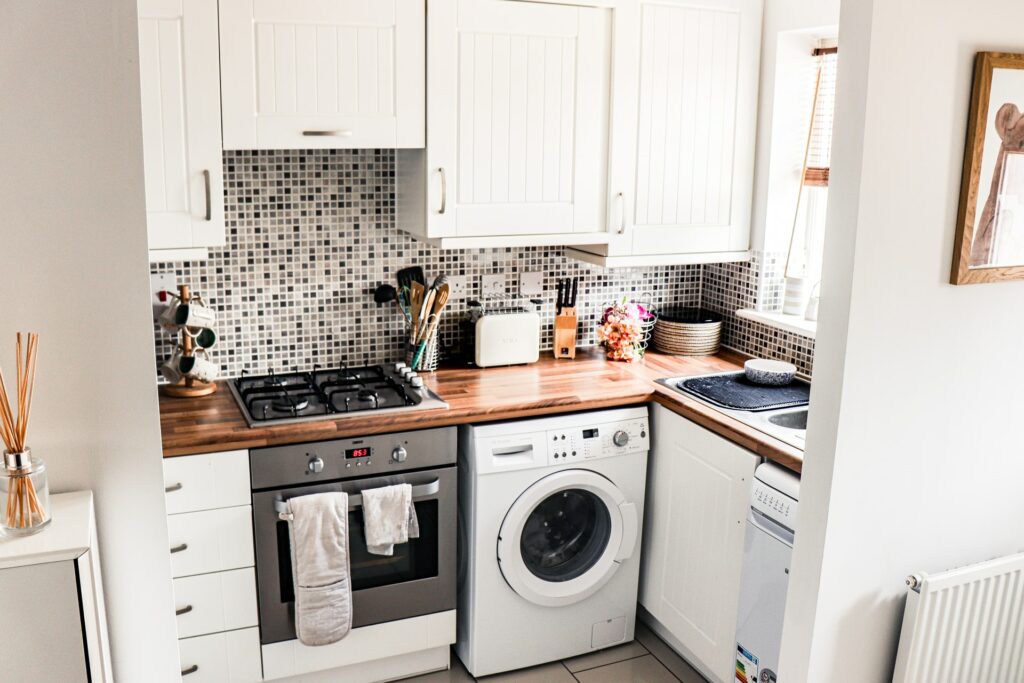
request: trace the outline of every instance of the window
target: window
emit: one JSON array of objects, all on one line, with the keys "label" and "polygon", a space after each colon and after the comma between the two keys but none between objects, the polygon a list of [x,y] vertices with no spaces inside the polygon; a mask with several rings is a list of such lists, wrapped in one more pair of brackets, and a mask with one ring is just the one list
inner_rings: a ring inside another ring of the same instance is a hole
[{"label": "window", "polygon": [[820,282],[830,173],[831,149],[835,104],[838,49],[835,45],[822,44],[813,51],[808,62],[806,89],[808,93],[804,119],[808,126],[802,140],[800,156],[804,161],[798,202],[794,219],[786,271],[787,276],[805,278],[805,296],[810,295]]}]

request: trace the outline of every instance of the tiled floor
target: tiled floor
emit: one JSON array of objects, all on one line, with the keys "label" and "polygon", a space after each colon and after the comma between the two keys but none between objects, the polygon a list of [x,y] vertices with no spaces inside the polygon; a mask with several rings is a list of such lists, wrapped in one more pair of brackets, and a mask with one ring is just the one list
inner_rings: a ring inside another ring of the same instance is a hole
[{"label": "tiled floor", "polygon": [[[669,647],[640,622],[636,624],[636,640],[630,643],[563,661],[479,679],[487,683],[707,683],[704,679]],[[407,683],[472,683],[475,679],[465,669],[453,653],[451,670],[408,679]]]}]

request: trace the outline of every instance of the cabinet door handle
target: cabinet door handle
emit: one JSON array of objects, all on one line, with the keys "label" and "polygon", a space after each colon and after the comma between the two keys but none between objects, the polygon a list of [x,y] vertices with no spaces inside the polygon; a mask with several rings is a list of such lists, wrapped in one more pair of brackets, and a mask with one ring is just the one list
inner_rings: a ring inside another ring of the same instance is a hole
[{"label": "cabinet door handle", "polygon": [[205,199],[205,207],[206,205],[204,220],[207,221],[212,221],[211,187],[211,176],[209,170],[203,170]]},{"label": "cabinet door handle", "polygon": [[626,210],[625,208],[624,193],[620,191],[617,196],[620,212],[620,223],[618,231],[618,234],[624,234],[626,229]]},{"label": "cabinet door handle", "polygon": [[170,553],[173,554],[181,552],[187,549],[188,547],[187,543],[183,543],[179,545],[170,548]]},{"label": "cabinet door handle", "polygon": [[353,135],[353,131],[349,130],[303,130],[301,135],[309,137],[350,137]]},{"label": "cabinet door handle", "polygon": [[178,491],[183,488],[183,483],[178,482],[165,487],[165,493],[168,493]]},{"label": "cabinet door handle", "polygon": [[440,207],[438,211],[439,216],[445,214],[446,210],[447,186],[445,169],[439,166],[438,171],[440,175],[441,185],[441,200]]},{"label": "cabinet door handle", "polygon": [[192,605],[186,605],[185,607],[179,608],[174,611],[177,617],[190,612],[194,610]]},{"label": "cabinet door handle", "polygon": [[189,675],[197,672],[199,669],[198,665],[193,665],[189,667],[181,670],[180,675],[183,676]]}]

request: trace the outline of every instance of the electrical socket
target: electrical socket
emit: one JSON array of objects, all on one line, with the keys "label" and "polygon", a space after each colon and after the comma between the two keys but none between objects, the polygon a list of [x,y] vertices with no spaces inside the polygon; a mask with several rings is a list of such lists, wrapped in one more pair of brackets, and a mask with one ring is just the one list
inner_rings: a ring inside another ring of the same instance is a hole
[{"label": "electrical socket", "polygon": [[161,301],[159,295],[160,291],[165,291],[173,293],[177,292],[177,285],[174,273],[162,273],[160,274],[151,274],[150,277],[151,302],[153,310],[154,319],[158,318],[171,300]]},{"label": "electrical socket", "polygon": [[528,299],[538,298],[543,295],[543,273],[540,271],[523,271],[520,275],[519,291],[521,296]]},{"label": "electrical socket", "polygon": [[492,296],[505,295],[505,274],[501,273],[489,273],[481,275],[481,297],[486,298]]},{"label": "electrical socket", "polygon": [[449,275],[447,281],[449,288],[449,296],[454,299],[467,297],[467,277],[464,275]]}]

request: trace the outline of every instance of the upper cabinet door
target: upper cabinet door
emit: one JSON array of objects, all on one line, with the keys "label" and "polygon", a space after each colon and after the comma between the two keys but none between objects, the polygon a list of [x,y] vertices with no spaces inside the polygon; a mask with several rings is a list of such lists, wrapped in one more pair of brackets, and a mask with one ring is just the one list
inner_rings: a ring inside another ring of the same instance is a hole
[{"label": "upper cabinet door", "polygon": [[630,2],[625,0],[617,26],[616,65],[609,204],[614,231],[622,233],[620,252],[637,256],[673,253],[705,253],[747,250],[749,241],[761,34],[762,0],[667,0]]},{"label": "upper cabinet door", "polygon": [[345,148],[422,148],[424,144],[424,107],[425,5],[423,0],[220,0],[221,74],[224,99],[224,147],[228,149]]},{"label": "upper cabinet door", "polygon": [[205,0],[141,0],[139,6],[140,79],[142,104],[144,164],[149,244],[151,250],[188,249],[224,245],[224,234],[220,94],[216,3]]},{"label": "upper cabinet door", "polygon": [[607,183],[607,151],[612,9],[506,0],[455,0],[431,3],[428,19],[428,147],[427,151],[428,237],[510,236],[604,232]]}]

